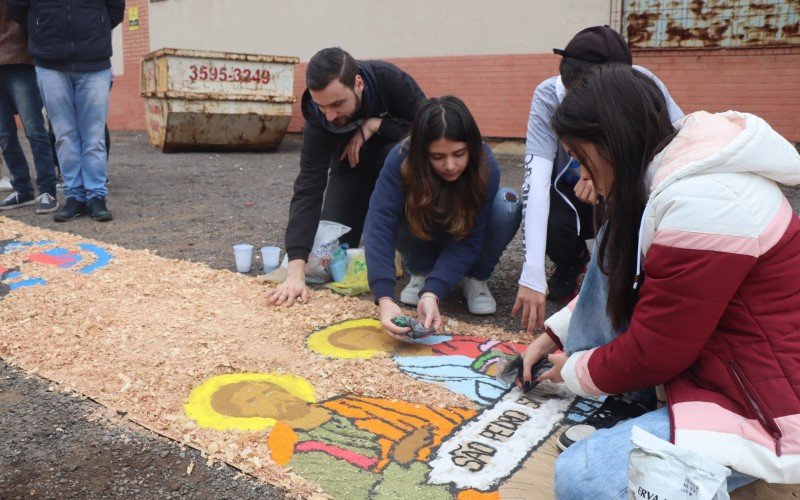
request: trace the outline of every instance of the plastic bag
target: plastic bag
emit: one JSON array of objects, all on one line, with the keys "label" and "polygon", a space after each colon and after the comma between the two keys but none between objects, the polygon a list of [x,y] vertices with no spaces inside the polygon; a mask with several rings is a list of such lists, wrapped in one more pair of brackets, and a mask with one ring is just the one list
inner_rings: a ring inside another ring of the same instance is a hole
[{"label": "plastic bag", "polygon": [[324,283],[330,280],[331,277],[327,269],[328,263],[332,256],[334,251],[339,247],[339,237],[350,231],[350,227],[334,222],[321,220],[317,230],[312,248],[305,266],[306,283]]},{"label": "plastic bag", "polygon": [[700,456],[691,451],[672,444],[657,437],[634,425],[631,440],[635,446],[629,455],[628,468],[628,499],[651,499],[655,498],[674,500],[686,499],[697,500],[728,500],[727,478],[731,473],[730,469]]},{"label": "plastic bag", "polygon": [[408,339],[415,340],[426,338],[432,335],[436,334],[436,330],[433,326],[426,328],[423,323],[412,317],[408,316],[396,316],[391,319],[392,323],[396,326],[403,328],[412,328],[405,334]]},{"label": "plastic bag", "polygon": [[366,292],[370,290],[368,281],[366,264],[364,256],[362,252],[361,254],[353,256],[349,263],[343,279],[340,281],[327,284],[326,286],[334,291],[343,295],[354,296]]}]

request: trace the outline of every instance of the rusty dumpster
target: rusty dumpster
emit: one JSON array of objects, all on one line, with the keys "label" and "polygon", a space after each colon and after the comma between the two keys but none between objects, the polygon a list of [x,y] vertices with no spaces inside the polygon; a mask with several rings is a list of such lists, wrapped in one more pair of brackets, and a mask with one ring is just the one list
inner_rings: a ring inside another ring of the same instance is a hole
[{"label": "rusty dumpster", "polygon": [[196,150],[271,150],[279,146],[288,127],[295,98],[293,94],[294,67],[300,61],[294,57],[246,54],[164,48],[145,55],[141,65],[141,94],[145,101],[147,129],[151,145],[164,152]]}]

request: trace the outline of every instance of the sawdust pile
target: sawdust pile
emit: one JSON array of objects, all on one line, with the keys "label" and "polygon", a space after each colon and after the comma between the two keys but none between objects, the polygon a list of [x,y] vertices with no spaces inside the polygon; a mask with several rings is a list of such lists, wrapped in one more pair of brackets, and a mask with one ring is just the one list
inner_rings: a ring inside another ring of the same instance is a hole
[{"label": "sawdust pile", "polygon": [[[329,359],[308,351],[305,342],[311,332],[341,321],[376,315],[375,306],[368,301],[340,296],[328,291],[311,291],[309,303],[287,308],[274,308],[266,302],[269,287],[237,273],[213,270],[199,264],[162,258],[147,251],[133,251],[71,235],[39,229],[0,217],[0,239],[54,240],[61,246],[90,242],[108,249],[114,257],[108,266],[88,276],[37,262],[22,263],[22,271],[47,279],[47,285],[22,288],[0,299],[0,355],[8,362],[58,383],[60,390],[78,392],[92,398],[111,409],[127,413],[127,417],[159,433],[207,452],[210,461],[220,459],[303,498],[321,493],[318,487],[274,464],[269,457],[266,433],[226,433],[201,429],[184,415],[183,408],[189,392],[211,376],[227,373],[255,372],[298,375],[307,379],[315,386],[318,401],[344,393],[439,405],[475,408],[473,402],[442,387],[410,379],[387,357],[369,359]],[[463,334],[509,340],[513,335],[493,327],[450,323],[449,328]],[[20,266],[20,254],[0,254],[0,267]]]}]

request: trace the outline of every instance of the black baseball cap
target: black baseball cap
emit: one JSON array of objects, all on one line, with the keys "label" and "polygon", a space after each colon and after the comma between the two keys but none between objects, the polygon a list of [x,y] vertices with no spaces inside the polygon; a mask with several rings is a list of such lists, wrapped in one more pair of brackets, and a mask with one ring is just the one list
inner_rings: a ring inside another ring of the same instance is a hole
[{"label": "black baseball cap", "polygon": [[632,65],[631,53],[625,41],[621,35],[607,25],[587,28],[576,34],[564,49],[553,49],[554,53],[565,57],[569,57],[586,62],[593,63],[618,62]]}]

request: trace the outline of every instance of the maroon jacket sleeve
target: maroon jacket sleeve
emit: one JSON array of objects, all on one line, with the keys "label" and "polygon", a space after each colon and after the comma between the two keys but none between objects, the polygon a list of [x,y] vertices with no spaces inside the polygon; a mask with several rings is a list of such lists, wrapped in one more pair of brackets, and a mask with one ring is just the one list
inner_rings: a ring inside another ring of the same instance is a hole
[{"label": "maroon jacket sleeve", "polygon": [[652,387],[666,382],[685,370],[694,363],[706,342],[715,330],[724,311],[757,259],[751,256],[703,250],[692,250],[653,244],[649,250],[645,266],[646,278],[628,330],[612,342],[593,351],[588,360],[589,375],[596,387],[606,393],[614,394]]}]

